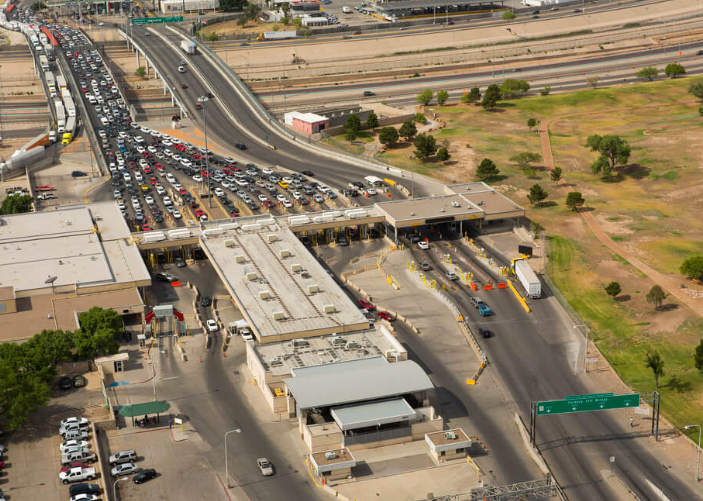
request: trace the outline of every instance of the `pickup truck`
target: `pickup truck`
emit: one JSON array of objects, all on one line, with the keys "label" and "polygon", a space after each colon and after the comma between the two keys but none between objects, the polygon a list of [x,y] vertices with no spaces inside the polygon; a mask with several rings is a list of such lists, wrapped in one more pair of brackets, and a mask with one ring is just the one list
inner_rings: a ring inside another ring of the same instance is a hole
[{"label": "pickup truck", "polygon": [[478,307],[478,311],[481,316],[489,316],[493,314],[492,310],[490,308],[487,304],[483,303],[485,304],[479,304]]},{"label": "pickup truck", "polygon": [[96,471],[95,468],[73,468],[69,471],[60,473],[59,478],[64,484],[68,484],[68,483],[95,479],[96,475]]}]

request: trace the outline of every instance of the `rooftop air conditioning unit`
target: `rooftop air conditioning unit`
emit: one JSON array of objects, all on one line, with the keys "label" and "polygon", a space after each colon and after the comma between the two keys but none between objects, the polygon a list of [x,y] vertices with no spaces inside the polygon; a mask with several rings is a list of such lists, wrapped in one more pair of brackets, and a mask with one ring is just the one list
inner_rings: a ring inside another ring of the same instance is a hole
[{"label": "rooftop air conditioning unit", "polygon": [[272,359],[270,360],[269,361],[269,366],[272,367],[278,367],[282,365],[282,363],[280,360],[276,359]]},{"label": "rooftop air conditioning unit", "polygon": [[456,440],[457,438],[456,434],[455,432],[450,430],[450,431],[445,432],[445,439],[448,440]]},{"label": "rooftop air conditioning unit", "polygon": [[355,349],[359,347],[359,346],[358,342],[354,340],[349,340],[345,345],[345,349]]},{"label": "rooftop air conditioning unit", "polygon": [[260,289],[259,294],[260,299],[265,300],[272,298],[269,290],[261,290]]},{"label": "rooftop air conditioning unit", "polygon": [[310,283],[307,287],[308,293],[312,294],[318,292],[319,292],[319,287],[318,285],[314,283]]},{"label": "rooftop air conditioning unit", "polygon": [[336,310],[335,305],[330,303],[326,303],[323,307],[325,313],[334,313]]},{"label": "rooftop air conditioning unit", "polygon": [[336,336],[332,337],[331,341],[333,345],[337,345],[346,344],[346,340],[341,336]]},{"label": "rooftop air conditioning unit", "polygon": [[235,243],[234,239],[225,239],[224,242],[225,247],[231,248],[234,247]]},{"label": "rooftop air conditioning unit", "polygon": [[282,259],[290,256],[290,251],[287,249],[280,249],[279,252],[279,257]]},{"label": "rooftop air conditioning unit", "polygon": [[267,235],[267,241],[270,243],[272,243],[276,241],[277,239],[277,235],[273,233],[271,233]]},{"label": "rooftop air conditioning unit", "polygon": [[484,201],[482,200],[481,200],[477,202],[477,205],[480,206],[484,205]]},{"label": "rooftop air conditioning unit", "polygon": [[302,271],[302,265],[299,263],[292,263],[290,269],[291,267],[291,272],[298,272]]},{"label": "rooftop air conditioning unit", "polygon": [[452,207],[458,208],[459,206],[460,208],[460,204],[456,201],[452,201],[451,203]]},{"label": "rooftop air conditioning unit", "polygon": [[247,270],[246,271],[245,276],[246,274],[246,279],[252,281],[257,279],[258,277],[257,273],[255,271]]},{"label": "rooftop air conditioning unit", "polygon": [[305,347],[309,346],[309,342],[307,340],[303,339],[297,339],[293,341],[293,344],[294,348],[298,348]]},{"label": "rooftop air conditioning unit", "polygon": [[336,452],[333,451],[329,451],[325,453],[325,458],[328,460],[336,459],[337,457],[337,456]]},{"label": "rooftop air conditioning unit", "polygon": [[244,263],[246,259],[245,255],[241,254],[237,254],[236,256],[235,254],[235,262],[238,263]]},{"label": "rooftop air conditioning unit", "polygon": [[276,320],[283,320],[285,319],[285,315],[283,311],[278,311],[274,310],[272,313],[273,319]]}]

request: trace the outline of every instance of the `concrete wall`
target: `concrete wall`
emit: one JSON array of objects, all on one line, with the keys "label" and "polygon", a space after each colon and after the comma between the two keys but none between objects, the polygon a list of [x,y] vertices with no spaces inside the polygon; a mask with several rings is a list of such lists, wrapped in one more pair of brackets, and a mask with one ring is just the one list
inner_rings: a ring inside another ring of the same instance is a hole
[{"label": "concrete wall", "polygon": [[424,440],[425,434],[440,431],[444,428],[444,423],[442,417],[437,417],[439,418],[430,421],[418,422],[411,425],[412,440]]},{"label": "concrete wall", "polygon": [[0,301],[0,315],[2,314],[15,313],[16,311],[16,301],[14,298],[10,299]]}]

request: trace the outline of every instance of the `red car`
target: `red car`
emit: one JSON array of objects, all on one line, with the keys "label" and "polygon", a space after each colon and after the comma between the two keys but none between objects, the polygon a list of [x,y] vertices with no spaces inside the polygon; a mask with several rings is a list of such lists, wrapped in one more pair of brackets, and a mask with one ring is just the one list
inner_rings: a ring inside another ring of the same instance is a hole
[{"label": "red car", "polygon": [[187,189],[182,187],[182,188],[179,189],[179,193],[180,195],[184,195],[188,193]]},{"label": "red car", "polygon": [[151,168],[147,166],[147,167],[144,168],[143,172],[146,174],[152,174],[152,172],[153,172]]},{"label": "red car", "polygon": [[151,229],[149,225],[147,224],[143,224],[141,227],[141,231],[151,231]]},{"label": "red car", "polygon": [[162,170],[163,168],[163,167],[160,163],[156,162],[158,163],[154,163],[156,164],[154,165],[157,170]]},{"label": "red car", "polygon": [[195,103],[195,109],[199,110],[203,108],[202,107],[201,103],[197,102],[199,103]]},{"label": "red car", "polygon": [[205,215],[205,213],[201,208],[200,210],[199,208],[194,210],[195,215],[199,218],[204,215]]},{"label": "red car", "polygon": [[193,159],[197,159],[198,160],[204,158],[201,155],[197,154],[193,154],[192,157]]},{"label": "red car", "polygon": [[265,200],[263,203],[266,208],[272,208],[276,206],[276,205],[273,201],[269,200]]},{"label": "red car", "polygon": [[193,199],[191,199],[188,203],[190,207],[190,208],[194,209],[198,208],[199,204]]},{"label": "red car", "polygon": [[360,306],[368,311],[371,311],[375,310],[375,306],[369,301],[365,299],[360,299],[359,302]]},{"label": "red car", "polygon": [[150,183],[153,185],[157,184],[158,182],[157,178],[155,177],[151,177],[150,179]]},{"label": "red car", "polygon": [[378,313],[378,317],[389,322],[393,322],[395,319],[395,317],[388,312],[384,311]]},{"label": "red car", "polygon": [[68,465],[66,465],[62,467],[60,471],[63,472],[67,472],[71,470],[69,469],[75,468],[79,468],[83,469],[92,467],[87,463],[75,462]]},{"label": "red car", "polygon": [[181,86],[182,89],[186,89],[189,87],[184,83],[182,83]]}]

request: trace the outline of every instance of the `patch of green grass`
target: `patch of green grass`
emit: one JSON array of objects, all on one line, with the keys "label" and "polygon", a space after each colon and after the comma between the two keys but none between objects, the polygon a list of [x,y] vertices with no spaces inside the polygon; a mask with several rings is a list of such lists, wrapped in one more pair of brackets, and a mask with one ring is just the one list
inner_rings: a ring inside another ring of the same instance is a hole
[{"label": "patch of green grass", "polygon": [[622,242],[627,240],[627,238],[623,236],[612,236],[611,239],[612,240],[616,242]]},{"label": "patch of green grass", "polygon": [[677,179],[679,176],[678,172],[670,171],[662,175],[663,178],[669,180],[669,181],[673,181]]},{"label": "patch of green grass", "polygon": [[470,126],[459,126],[455,127],[446,128],[442,129],[433,134],[436,137],[448,138],[452,138],[464,135],[467,135],[473,132],[479,132],[482,130],[480,127]]},{"label": "patch of green grass", "polygon": [[612,256],[613,260],[621,262],[621,263],[626,265],[630,265],[629,261],[628,261],[624,258],[618,254],[612,254]]},{"label": "patch of green grass", "polygon": [[466,108],[462,107],[443,106],[441,107],[437,107],[433,108],[434,111],[446,114],[457,114],[464,113],[468,111]]},{"label": "patch of green grass", "polygon": [[678,231],[671,231],[670,234],[674,236],[680,237],[683,236],[683,233]]},{"label": "patch of green grass", "polygon": [[640,244],[639,247],[651,256],[651,261],[656,263],[658,269],[668,273],[679,273],[679,265],[687,258],[696,255],[703,255],[703,241],[695,240],[681,237],[676,239],[666,238],[653,239]]},{"label": "patch of green grass", "polygon": [[[553,235],[550,239],[551,250],[549,264],[550,276],[570,304],[592,329],[592,338],[608,361],[628,386],[639,392],[653,391],[654,378],[650,369],[646,368],[644,361],[646,353],[651,350],[658,350],[665,363],[665,375],[660,381],[659,389],[662,396],[662,411],[678,428],[689,422],[701,422],[703,418],[703,409],[695,396],[703,387],[703,375],[693,366],[692,347],[697,343],[702,321],[685,322],[671,337],[655,336],[643,336],[638,328],[648,326],[649,322],[634,323],[626,307],[612,301],[600,288],[593,285],[598,282],[591,279],[593,274],[587,267],[582,250],[574,240]],[[685,342],[669,342],[670,337]]]},{"label": "patch of green grass", "polygon": [[622,220],[622,217],[616,216],[610,216],[612,217],[607,217],[606,220],[612,222],[616,222]]}]

